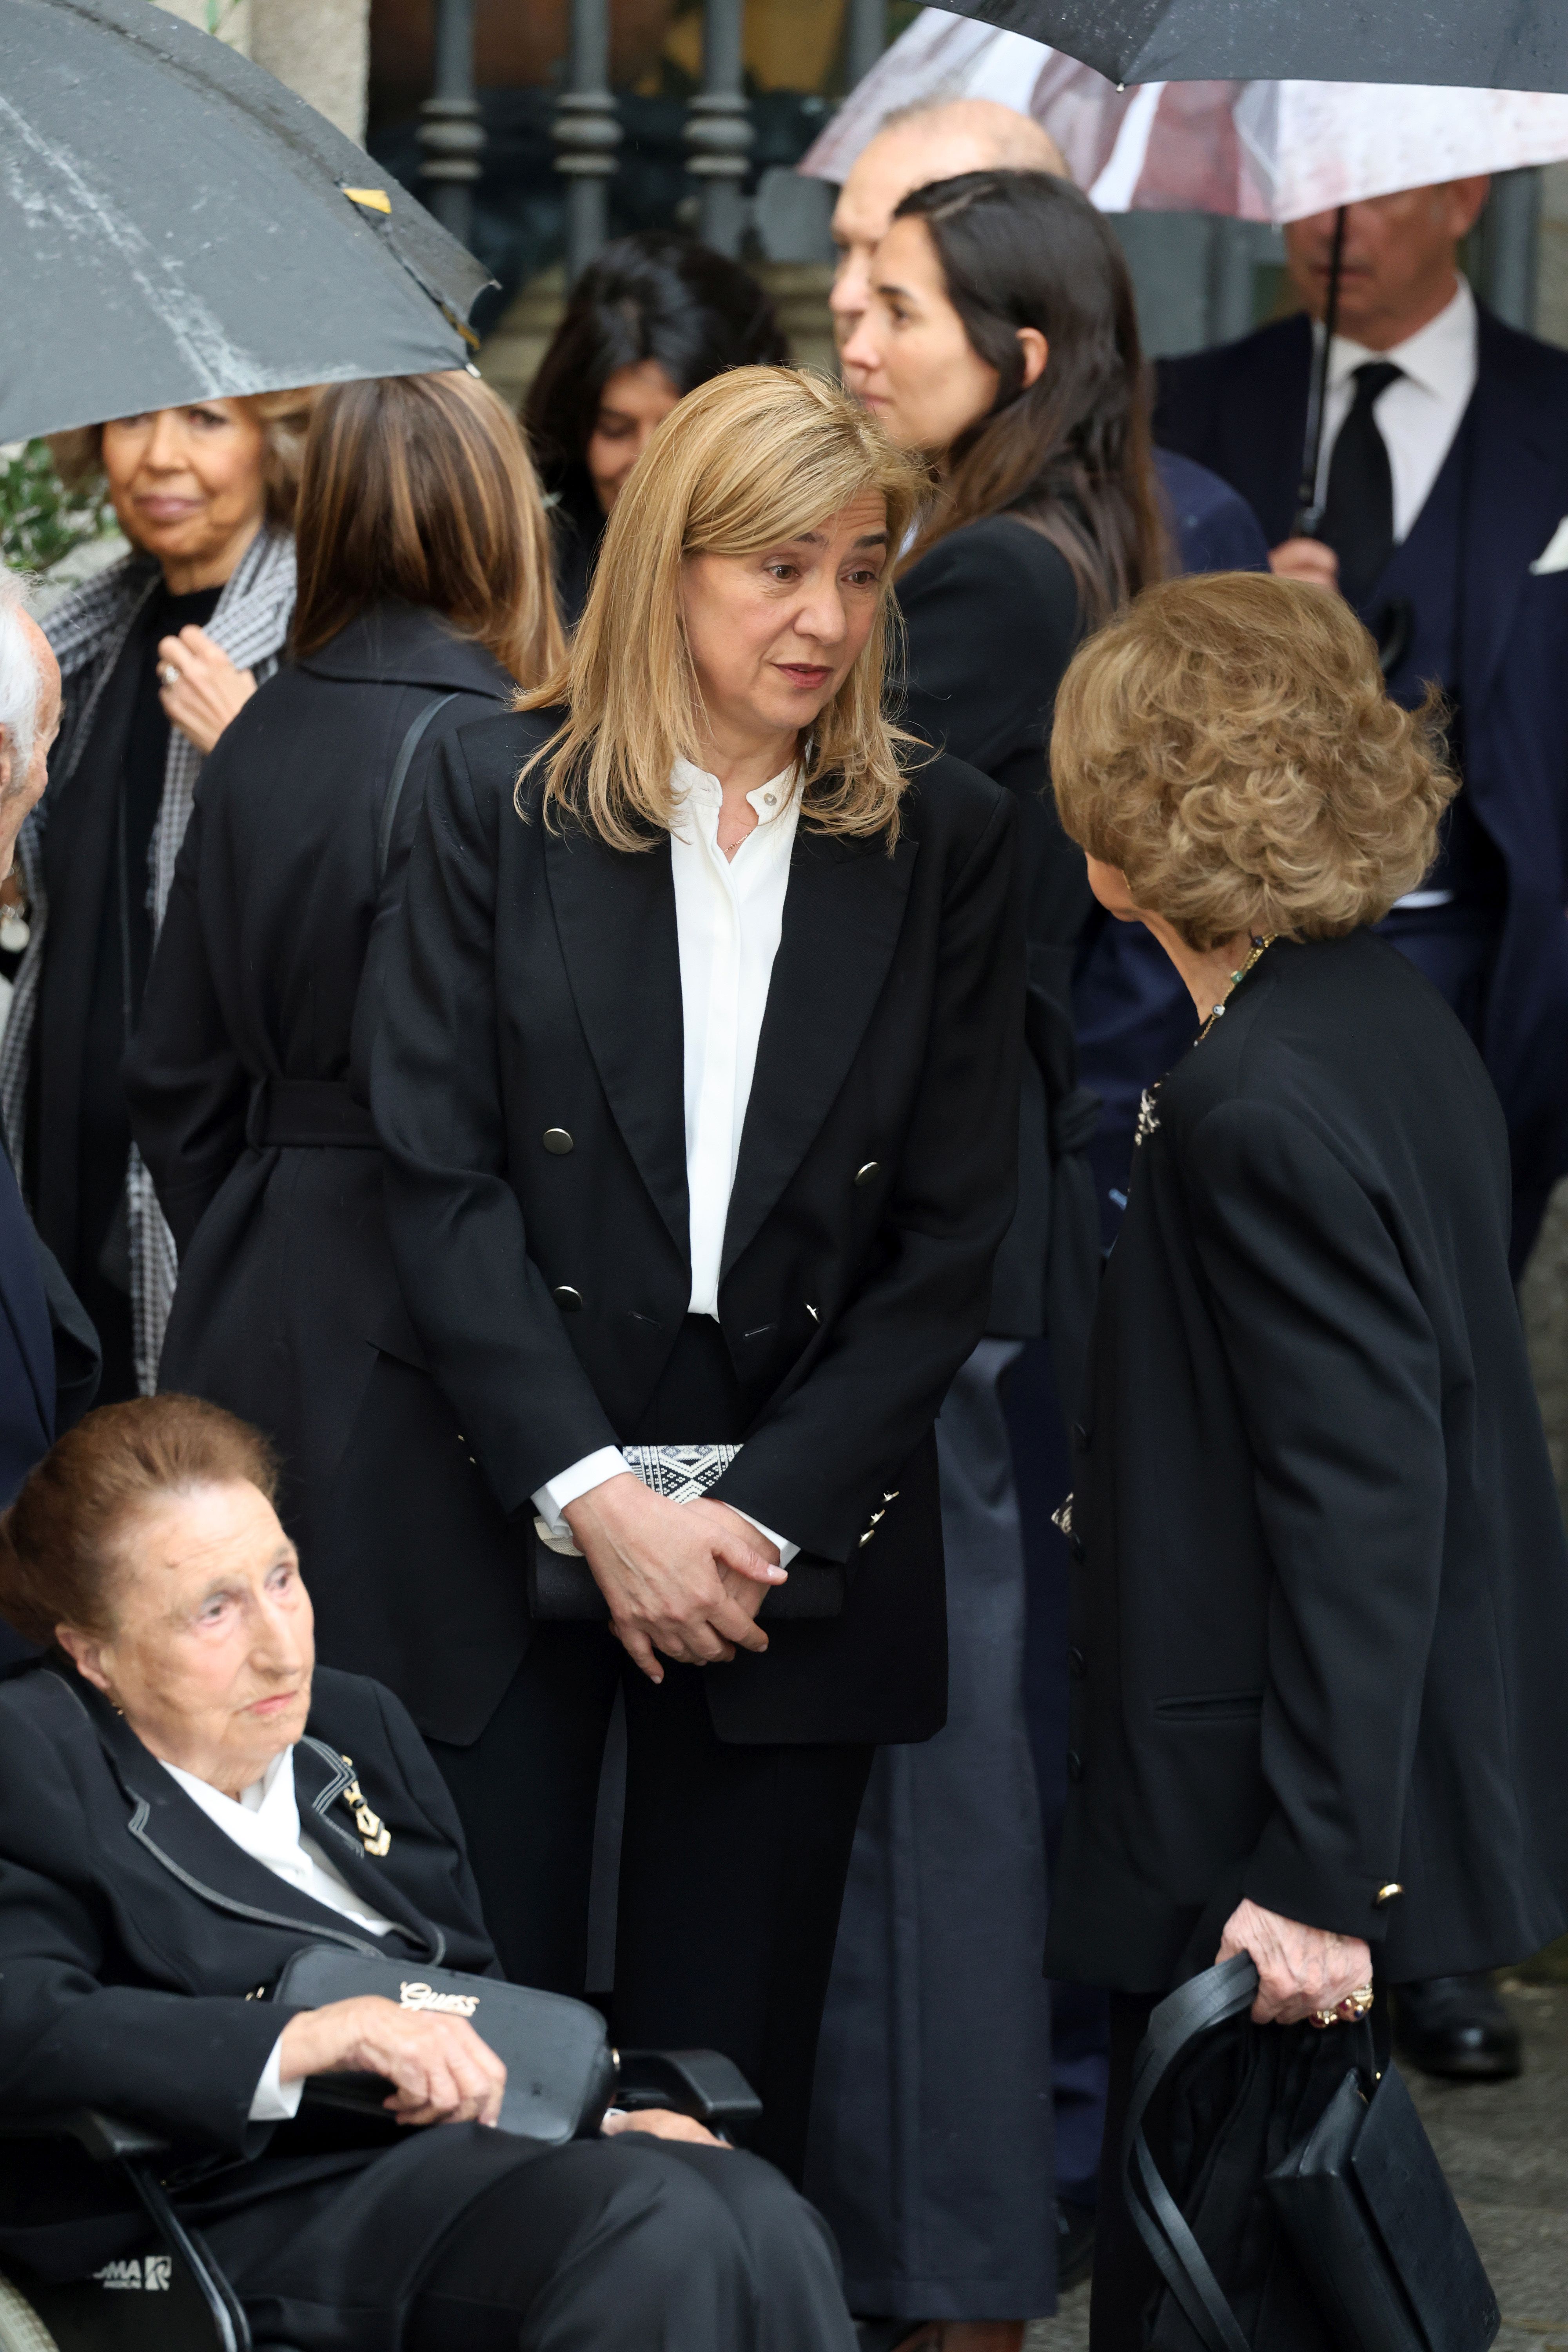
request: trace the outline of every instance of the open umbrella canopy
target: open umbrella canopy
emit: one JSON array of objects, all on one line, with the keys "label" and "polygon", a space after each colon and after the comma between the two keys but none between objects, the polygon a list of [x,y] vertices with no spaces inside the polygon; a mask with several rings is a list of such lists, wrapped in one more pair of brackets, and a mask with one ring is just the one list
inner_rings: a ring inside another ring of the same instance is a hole
[{"label": "open umbrella canopy", "polygon": [[1240,218],[1287,222],[1414,185],[1568,158],[1568,97],[1547,93],[1334,80],[1157,81],[1122,89],[1072,57],[946,9],[926,8],[850,94],[798,167],[809,175],[839,181],[889,110],[944,96],[989,98],[1032,115],[1058,141],[1075,181],[1103,211],[1201,210]]},{"label": "open umbrella canopy", "polygon": [[1286,79],[1405,83],[1415,69],[1428,84],[1552,91],[1568,90],[1568,10],[1562,0],[960,0],[959,13],[1064,50],[1119,84],[1163,80]]},{"label": "open umbrella canopy", "polygon": [[0,0],[0,236],[7,311],[0,346],[0,442],[189,401],[331,381],[452,368],[468,357],[462,329],[487,273],[366,154],[269,74],[147,0]]}]

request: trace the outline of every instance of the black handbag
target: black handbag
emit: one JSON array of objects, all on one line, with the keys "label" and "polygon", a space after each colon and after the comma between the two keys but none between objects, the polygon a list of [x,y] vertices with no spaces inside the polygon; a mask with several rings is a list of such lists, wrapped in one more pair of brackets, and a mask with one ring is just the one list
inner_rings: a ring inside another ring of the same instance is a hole
[{"label": "black handbag", "polygon": [[[1406,2088],[1386,2057],[1373,2048],[1370,2065],[1350,2069],[1311,2130],[1267,2174],[1264,2185],[1337,2352],[1486,2352],[1501,2326],[1496,2297]],[[1243,1953],[1181,1987],[1154,2009],[1135,2064],[1121,2160],[1129,2212],[1177,2306],[1205,2352],[1251,2352],[1247,2339],[1187,2221],[1158,2171],[1142,2126],[1151,2104],[1176,2063],[1204,2034],[1250,2008],[1257,1993],[1258,1971]]]},{"label": "black handbag", "polygon": [[[310,2009],[364,1995],[381,1995],[405,2009],[462,2015],[505,2063],[508,2076],[499,2126],[504,2131],[552,2146],[596,2134],[616,2087],[616,2069],[601,2014],[586,2003],[499,1979],[321,1945],[302,1947],[284,1966],[273,1998],[281,2004]],[[309,2078],[308,2094],[313,2103],[382,2114],[390,2085],[375,2074],[335,2074]]]}]

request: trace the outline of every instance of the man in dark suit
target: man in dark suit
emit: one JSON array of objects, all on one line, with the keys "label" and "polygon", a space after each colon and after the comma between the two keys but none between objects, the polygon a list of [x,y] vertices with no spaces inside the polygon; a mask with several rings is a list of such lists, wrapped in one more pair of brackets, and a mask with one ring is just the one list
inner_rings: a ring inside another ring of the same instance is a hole
[{"label": "man in dark suit", "polygon": [[[1507,1114],[1513,1164],[1512,1266],[1517,1275],[1534,1238],[1552,1183],[1568,1168],[1568,927],[1563,827],[1568,730],[1561,687],[1568,635],[1568,355],[1506,325],[1476,301],[1457,268],[1458,246],[1483,208],[1488,182],[1473,177],[1348,206],[1316,498],[1323,509],[1319,537],[1301,537],[1296,524],[1310,376],[1321,335],[1336,215],[1323,213],[1286,228],[1287,258],[1305,310],[1226,347],[1161,364],[1156,428],[1164,442],[1218,471],[1251,501],[1269,541],[1273,570],[1344,593],[1378,637],[1391,694],[1412,707],[1436,680],[1453,711],[1450,744],[1466,787],[1449,812],[1437,866],[1380,927],[1443,992],[1480,1048]],[[1429,2070],[1472,2077],[1517,2072],[1520,2042],[1489,1982],[1448,1980],[1403,1989],[1400,2031],[1407,2053]]]},{"label": "man in dark suit", "polygon": [[[36,1237],[0,1132],[0,1508],[9,1505],[27,1472],[50,1444],[58,1428],[90,1404],[98,1376],[97,1338],[55,1262]],[[0,570],[0,877],[10,877],[17,832],[45,788],[48,751],[58,729],[61,702],[59,671],[44,635],[24,607],[19,584]],[[25,1646],[0,1626],[0,1667],[24,1654]]]},{"label": "man in dark suit", "polygon": [[1385,932],[1439,987],[1480,1046],[1508,1117],[1514,1163],[1513,1264],[1517,1273],[1533,1240],[1552,1182],[1568,1168],[1568,1075],[1559,1045],[1568,1008],[1563,801],[1568,736],[1559,680],[1568,645],[1568,601],[1552,538],[1568,509],[1568,355],[1507,326],[1475,300],[1456,267],[1458,244],[1480,214],[1488,183],[1476,177],[1350,205],[1316,497],[1324,507],[1319,537],[1302,538],[1295,528],[1310,383],[1326,293],[1335,215],[1321,214],[1286,228],[1287,257],[1306,310],[1227,347],[1161,364],[1157,430],[1165,442],[1220,473],[1249,499],[1265,529],[1275,572],[1342,590],[1379,635],[1391,694],[1412,706],[1436,679],[1453,709],[1451,748],[1465,780],[1436,870],[1388,918]]}]

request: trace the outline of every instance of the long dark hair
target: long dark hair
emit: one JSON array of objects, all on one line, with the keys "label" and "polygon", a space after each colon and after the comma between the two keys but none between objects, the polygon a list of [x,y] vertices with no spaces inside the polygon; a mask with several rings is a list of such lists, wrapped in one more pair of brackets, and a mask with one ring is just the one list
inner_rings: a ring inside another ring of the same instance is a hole
[{"label": "long dark hair", "polygon": [[[953,443],[942,490],[905,564],[912,563],[946,533],[984,517],[1010,512],[1030,523],[1057,546],[1072,571],[1086,617],[1092,625],[1166,572],[1165,532],[1158,505],[1135,305],[1126,265],[1114,234],[1086,197],[1068,182],[1045,173],[989,169],[917,188],[903,199],[893,216],[923,220],[943,273],[948,294],[976,354],[998,373],[994,407]],[[1038,329],[1048,343],[1047,364],[1034,384],[1025,387],[1017,330]]]},{"label": "long dark hair", "polygon": [[651,229],[608,244],[578,281],[528,395],[522,418],[543,481],[574,506],[593,501],[584,460],[606,382],[620,370],[651,359],[658,363],[681,396],[735,365],[788,363],[788,346],[765,290],[740,265],[673,232]]}]

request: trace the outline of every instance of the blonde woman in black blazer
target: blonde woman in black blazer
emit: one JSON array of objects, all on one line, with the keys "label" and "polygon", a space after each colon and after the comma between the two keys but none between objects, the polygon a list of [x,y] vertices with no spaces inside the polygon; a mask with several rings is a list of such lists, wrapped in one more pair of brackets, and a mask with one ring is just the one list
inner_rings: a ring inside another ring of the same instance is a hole
[{"label": "blonde woman in black blazer", "polygon": [[[373,1101],[388,1162],[390,1225],[408,1312],[399,1376],[426,1366],[447,1414],[443,1475],[467,1456],[516,1529],[513,1586],[521,1589],[537,1523],[582,1549],[621,1647],[591,1622],[533,1624],[487,1670],[491,1710],[468,1746],[437,1748],[465,1817],[488,1912],[510,1971],[581,1990],[592,1826],[604,1733],[617,1685],[625,1689],[630,1748],[613,2021],[622,2040],[716,2043],[758,2083],[767,2152],[799,2171],[815,2043],[850,1841],[874,1744],[928,1738],[944,1718],[942,1554],[931,1424],[953,1372],[984,1326],[992,1259],[1013,1206],[1024,952],[1009,799],[966,767],[908,751],[880,713],[889,562],[909,523],[919,476],[836,389],[784,369],[752,369],[702,386],[666,421],[616,504],[569,669],[520,715],[463,729],[433,778],[387,985]],[[629,1443],[740,1446],[708,1496],[677,1507],[626,1473],[615,1450]],[[390,1509],[409,1475],[413,1410],[384,1461]],[[438,1643],[448,1556],[430,1562],[421,1605]]]}]

